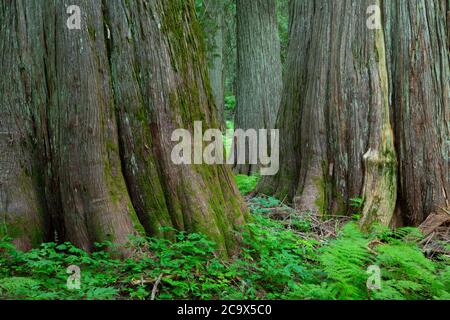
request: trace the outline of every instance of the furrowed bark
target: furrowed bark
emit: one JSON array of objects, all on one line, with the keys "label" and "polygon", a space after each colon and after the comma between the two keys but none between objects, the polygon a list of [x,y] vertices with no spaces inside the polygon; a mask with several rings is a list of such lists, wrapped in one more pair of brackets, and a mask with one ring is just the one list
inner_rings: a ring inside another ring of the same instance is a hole
[{"label": "furrowed bark", "polygon": [[[304,94],[302,112],[300,116],[300,143],[299,180],[295,192],[293,201],[297,209],[304,211],[310,211],[314,213],[324,214],[327,208],[325,207],[328,196],[327,185],[328,173],[326,151],[326,129],[325,108],[327,101],[327,97],[329,61],[329,54],[330,26],[321,22],[326,19],[331,19],[331,6],[327,3],[314,3],[314,14],[311,27],[311,45],[308,54],[305,89],[300,91]],[[297,32],[302,32],[300,28]]]},{"label": "furrowed bark", "polygon": [[[109,69],[104,36],[102,9],[98,2],[86,1],[59,1],[45,8],[55,16],[54,30],[51,26],[48,31],[47,46],[51,51],[53,68],[48,73],[52,90],[48,109],[48,119],[51,148],[51,156],[53,177],[58,183],[64,231],[63,238],[90,252],[94,242],[108,241],[123,243],[127,241],[127,237],[135,232],[131,218],[131,203],[127,193],[120,165],[113,100],[111,92]],[[78,5],[82,10],[82,30],[69,30],[66,26],[67,17],[66,8],[71,5]]]},{"label": "furrowed bark", "polygon": [[419,1],[393,1],[385,4],[385,15],[393,17],[388,36],[388,42],[392,46],[391,52],[392,102],[394,113],[396,146],[398,154],[399,168],[399,208],[406,223],[416,225],[424,221],[429,214],[435,212],[437,207],[449,207],[449,151],[450,87],[449,55],[446,28],[446,15],[441,2],[417,0]]},{"label": "furrowed bark", "polygon": [[323,166],[326,159],[325,147],[326,141],[324,135],[325,131],[324,110],[326,95],[328,71],[328,47],[330,26],[323,23],[330,14],[330,7],[328,3],[318,4],[313,0],[307,1],[290,1],[290,49],[288,53],[285,79],[280,111],[276,127],[280,130],[280,144],[281,148],[280,171],[276,176],[263,178],[258,188],[261,192],[275,195],[281,199],[288,198],[294,201],[295,205],[302,210],[323,211],[323,202],[325,195],[323,186],[324,182]]},{"label": "furrowed bark", "polygon": [[442,0],[442,6],[444,14],[446,14],[446,21],[447,39],[447,43],[449,51],[450,51],[450,1],[448,0]]},{"label": "furrowed bark", "polygon": [[205,0],[205,9],[207,18],[205,30],[207,53],[208,71],[212,92],[217,110],[218,119],[221,125],[225,125],[224,114],[224,44],[224,19],[225,5],[224,0]]},{"label": "furrowed bark", "polygon": [[[280,102],[282,87],[282,74],[280,48],[276,11],[276,5],[274,0],[256,0],[252,1],[238,0],[236,4],[237,8],[237,50],[238,54],[237,65],[237,85],[235,129],[274,129]],[[251,164],[235,164],[234,168],[235,172],[243,174],[251,174],[256,172],[259,166]]]},{"label": "furrowed bark", "polygon": [[[374,104],[371,117],[373,120],[370,127],[370,135],[369,150],[364,156],[365,174],[363,190],[363,201],[362,216],[359,224],[365,229],[369,229],[374,223],[381,223],[382,225],[389,226],[393,224],[397,198],[397,182],[398,176],[397,169],[396,152],[394,144],[394,134],[392,129],[390,117],[391,115],[389,93],[389,76],[387,68],[386,47],[383,28],[379,30],[373,30],[373,36],[372,41],[375,41],[375,53],[369,58],[372,64],[378,66],[370,73],[371,83],[377,83],[378,89],[372,91],[377,93],[372,95],[371,99]],[[376,4],[381,8],[380,3]]]},{"label": "furrowed bark", "polygon": [[342,37],[333,37],[330,45],[331,59],[329,98],[327,108],[328,130],[328,160],[333,169],[332,179],[333,197],[330,207],[332,213],[347,213],[352,210],[349,206],[350,199],[360,197],[364,200],[363,221],[372,220],[371,216],[376,214],[380,223],[389,224],[395,207],[396,193],[395,151],[393,145],[393,138],[389,120],[388,89],[384,39],[382,30],[371,30],[366,27],[367,9],[374,1],[341,1],[335,4],[331,30],[332,34],[338,34]]},{"label": "furrowed bark", "polygon": [[[281,148],[285,159],[281,172],[277,176],[264,179],[260,184],[259,189],[294,201],[300,209],[323,213],[333,213],[346,214],[351,212],[350,199],[360,197],[365,199],[364,221],[375,220],[388,224],[392,218],[396,201],[395,153],[389,115],[389,94],[384,41],[382,31],[366,29],[366,9],[374,1],[341,1],[337,2],[293,1],[291,11],[294,15],[292,26],[299,25],[302,32],[292,32],[287,69],[299,74],[286,77],[280,113],[277,126],[282,128]],[[271,184],[276,186],[271,192]]]},{"label": "furrowed bark", "polygon": [[[111,241],[115,243],[125,243],[130,235],[140,231],[150,235],[171,237],[172,233],[160,229],[165,226],[190,232],[203,232],[216,242],[224,257],[236,250],[238,237],[236,233],[245,222],[246,208],[234,185],[229,169],[223,165],[175,166],[170,157],[172,148],[171,135],[174,129],[183,128],[193,131],[194,120],[202,121],[204,129],[218,126],[217,115],[207,81],[207,70],[192,1],[93,1],[82,0],[50,2],[46,7],[39,1],[15,1],[3,0],[0,4],[0,50],[5,56],[0,71],[8,77],[0,79],[2,114],[1,130],[5,133],[0,142],[0,158],[2,233],[12,237],[26,249],[45,240],[69,241],[90,252],[95,242]],[[81,30],[69,30],[66,26],[68,5],[79,5],[82,15]],[[19,220],[20,227],[16,233],[12,228]],[[58,235],[52,240],[48,235]]]},{"label": "furrowed bark", "polygon": [[[173,130],[180,128],[193,129],[194,121],[202,121],[204,130],[210,127],[219,128],[213,98],[206,85],[207,76],[204,66],[203,48],[197,37],[198,24],[182,25],[181,21],[192,21],[195,14],[190,3],[183,4],[176,1],[168,1],[149,4],[147,10],[144,3],[126,3],[122,1],[109,1],[105,3],[108,13],[108,20],[112,28],[111,61],[113,68],[113,84],[118,108],[121,143],[125,173],[134,206],[147,232],[154,235],[161,235],[160,226],[171,226],[177,229],[205,233],[217,242],[222,250],[231,253],[235,248],[235,232],[244,221],[244,217],[241,213],[245,208],[232,183],[229,170],[223,165],[174,166],[170,157],[174,143],[170,142]],[[150,52],[146,49],[156,43],[157,47]],[[183,12],[183,20],[179,20],[176,13]],[[130,35],[126,41],[126,34]]]}]

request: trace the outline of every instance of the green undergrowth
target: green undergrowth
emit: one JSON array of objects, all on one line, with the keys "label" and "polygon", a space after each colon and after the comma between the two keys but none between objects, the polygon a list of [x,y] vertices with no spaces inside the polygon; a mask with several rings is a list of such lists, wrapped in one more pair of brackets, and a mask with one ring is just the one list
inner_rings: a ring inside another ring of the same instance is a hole
[{"label": "green undergrowth", "polygon": [[[27,253],[17,251],[8,239],[0,240],[0,299],[151,299],[153,290],[155,299],[415,299],[450,299],[450,270],[447,257],[430,260],[424,256],[417,244],[421,238],[418,230],[409,228],[392,231],[380,228],[369,235],[362,234],[353,222],[340,229],[337,239],[324,240],[313,237],[308,216],[289,216],[289,223],[282,219],[274,219],[271,209],[280,205],[278,200],[268,197],[251,199],[249,205],[255,217],[244,234],[241,253],[229,260],[221,260],[215,253],[215,244],[200,234],[178,233],[175,241],[151,238],[132,238],[131,243],[134,253],[129,259],[119,261],[103,248],[114,248],[111,243],[97,244],[97,252],[90,255],[68,243],[61,244],[47,243]],[[79,290],[68,290],[67,285],[67,268],[72,265],[79,266],[81,273],[81,285]],[[381,271],[379,289],[369,290],[367,284],[370,275],[367,270],[374,265]]]},{"label": "green undergrowth", "polygon": [[227,159],[230,155],[233,142],[234,122],[232,121],[227,120],[226,123],[226,133],[225,131],[223,137],[225,152]]},{"label": "green undergrowth", "polygon": [[226,96],[224,99],[225,110],[229,112],[233,112],[235,110],[236,104],[236,97],[233,95],[228,95],[230,96]]},{"label": "green undergrowth", "polygon": [[245,195],[255,190],[257,184],[260,179],[260,176],[252,175],[253,176],[241,175],[236,175],[235,178],[236,183],[241,194]]}]

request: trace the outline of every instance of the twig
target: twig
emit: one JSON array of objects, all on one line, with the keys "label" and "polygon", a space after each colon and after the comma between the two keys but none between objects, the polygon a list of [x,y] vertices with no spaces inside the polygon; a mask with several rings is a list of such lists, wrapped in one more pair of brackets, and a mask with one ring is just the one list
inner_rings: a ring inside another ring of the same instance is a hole
[{"label": "twig", "polygon": [[160,283],[162,279],[163,275],[162,272],[158,277],[153,287],[151,295],[151,299],[149,300],[153,300],[155,299],[158,287],[158,286]]},{"label": "twig", "polygon": [[442,207],[438,207],[443,211],[445,211],[443,212],[447,214],[450,215],[450,211]]},{"label": "twig", "polygon": [[425,250],[426,248],[431,241],[434,237],[436,233],[437,232],[433,232],[428,238],[426,242],[423,247],[424,247]]}]

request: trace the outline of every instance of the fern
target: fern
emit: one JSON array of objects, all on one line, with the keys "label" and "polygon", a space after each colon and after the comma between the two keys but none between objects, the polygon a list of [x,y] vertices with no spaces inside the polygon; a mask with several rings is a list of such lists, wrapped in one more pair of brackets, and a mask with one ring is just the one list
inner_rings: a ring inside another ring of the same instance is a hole
[{"label": "fern", "polygon": [[4,298],[13,299],[22,299],[30,295],[30,293],[34,291],[38,291],[40,285],[39,281],[30,278],[24,277],[10,277],[6,278],[0,279],[0,297]]},{"label": "fern", "polygon": [[340,238],[334,241],[320,250],[319,260],[319,268],[324,273],[322,281],[315,285],[304,286],[302,289],[306,290],[302,298],[327,299],[363,299],[367,298],[367,292],[366,285],[367,277],[366,268],[374,261],[367,249],[368,241],[361,233],[355,223],[346,225]]},{"label": "fern", "polygon": [[445,294],[445,287],[436,275],[438,271],[435,264],[432,260],[427,259],[415,244],[406,242],[401,243],[397,242],[393,244],[385,244],[377,247],[378,256],[376,262],[383,271],[383,288],[378,292],[374,291],[374,298],[379,299],[398,299],[398,298],[410,300],[425,299],[431,299]]},{"label": "fern", "polygon": [[[18,252],[8,239],[0,239],[0,298],[13,299],[149,299],[156,279],[161,278],[157,299],[377,299],[450,299],[450,273],[449,258],[444,256],[434,261],[424,256],[417,244],[422,237],[416,228],[405,228],[392,231],[377,226],[371,234],[363,234],[355,223],[346,224],[336,239],[318,241],[304,234],[310,232],[308,215],[294,216],[291,223],[271,219],[265,210],[282,205],[274,198],[265,197],[252,199],[249,204],[254,217],[245,232],[241,233],[243,245],[240,254],[225,262],[215,254],[215,244],[200,234],[189,234],[173,230],[174,240],[151,238],[133,237],[130,242],[136,253],[128,259],[118,262],[106,248],[112,248],[112,243],[97,244],[97,249],[93,254],[88,254],[69,243],[58,244],[48,243],[28,252]],[[66,268],[70,265],[78,265],[81,270],[81,290],[68,291]],[[381,269],[381,289],[369,290],[367,286],[368,268],[374,264]]]},{"label": "fern", "polygon": [[[417,229],[411,228],[404,228],[393,231],[379,228],[372,234],[364,235],[354,223],[345,226],[340,237],[319,251],[317,281],[313,283],[301,285],[299,291],[293,294],[295,298],[318,299],[368,299],[401,300],[434,299],[445,299],[449,297],[450,287],[448,261],[435,262],[426,258],[417,245],[417,241],[421,236]],[[366,272],[368,266],[373,264],[381,269],[381,290],[368,290],[367,285],[368,274]],[[372,240],[379,244],[375,248],[369,249]]]},{"label": "fern", "polygon": [[239,190],[243,195],[247,194],[251,192],[255,189],[258,182],[260,178],[259,176],[238,175],[234,177]]}]

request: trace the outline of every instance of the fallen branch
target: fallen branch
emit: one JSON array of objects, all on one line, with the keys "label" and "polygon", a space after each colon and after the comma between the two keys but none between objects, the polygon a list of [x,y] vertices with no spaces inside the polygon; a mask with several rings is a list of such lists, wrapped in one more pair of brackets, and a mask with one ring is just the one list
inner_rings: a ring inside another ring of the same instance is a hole
[{"label": "fallen branch", "polygon": [[158,286],[160,283],[162,279],[163,275],[162,272],[157,279],[153,287],[151,295],[151,299],[149,300],[153,300],[155,299],[158,288]]}]

